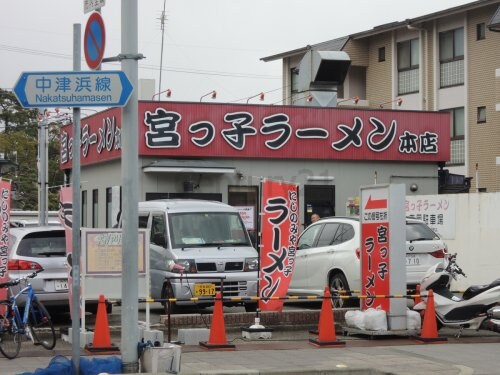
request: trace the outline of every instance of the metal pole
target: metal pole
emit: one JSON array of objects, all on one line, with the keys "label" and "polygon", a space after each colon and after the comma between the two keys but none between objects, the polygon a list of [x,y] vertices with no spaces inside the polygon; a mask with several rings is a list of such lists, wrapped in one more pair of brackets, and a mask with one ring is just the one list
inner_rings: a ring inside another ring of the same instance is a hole
[{"label": "metal pole", "polygon": [[122,173],[123,205],[122,227],[123,231],[122,244],[123,249],[122,264],[122,298],[121,337],[122,369],[123,373],[138,373],[138,358],[137,345],[139,340],[138,319],[138,202],[139,195],[138,180],[138,99],[137,91],[138,73],[138,63],[136,58],[138,54],[138,0],[122,0],[121,18],[122,30],[122,55],[131,57],[122,60],[122,69],[127,75],[134,89],[127,104],[122,111],[122,154],[121,169]]},{"label": "metal pole", "polygon": [[[72,360],[76,375],[79,375],[80,353],[80,318],[81,314],[80,303],[80,239],[81,215],[80,192],[80,157],[81,141],[80,118],[80,108],[73,108],[73,136],[72,159],[72,260],[72,298],[71,302],[72,336]],[[81,24],[73,24],[73,71],[81,71]]]},{"label": "metal pole", "polygon": [[[159,80],[158,93],[159,93],[161,93],[162,77],[163,54],[164,46],[165,23],[165,14],[166,0],[164,0],[162,16],[161,17],[161,27],[162,33],[161,46],[160,65]],[[158,94],[158,101],[160,101],[160,96],[162,95]]]},{"label": "metal pole", "polygon": [[39,123],[39,129],[38,133],[39,137],[39,151],[38,149],[39,155],[38,159],[39,161],[38,169],[39,177],[39,202],[38,206],[39,210],[39,225],[47,225],[47,164],[48,160],[47,155],[47,132],[48,120],[42,112],[42,119]]}]

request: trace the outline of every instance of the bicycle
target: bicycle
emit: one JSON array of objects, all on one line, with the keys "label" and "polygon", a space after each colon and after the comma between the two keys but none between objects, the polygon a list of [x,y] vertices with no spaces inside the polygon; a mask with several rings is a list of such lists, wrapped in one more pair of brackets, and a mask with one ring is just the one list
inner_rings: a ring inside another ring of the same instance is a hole
[{"label": "bicycle", "polygon": [[[7,359],[14,359],[19,353],[22,342],[26,336],[32,341],[34,345],[40,345],[48,350],[54,349],[56,342],[56,336],[52,321],[50,316],[44,305],[37,299],[29,279],[36,277],[38,273],[43,271],[43,268],[23,277],[5,282],[0,284],[0,288],[9,288],[22,283],[26,285],[21,290],[16,293],[12,293],[8,300],[0,301],[0,306],[5,306],[3,314],[0,314],[0,351]],[[17,303],[21,296],[26,297],[24,308],[22,312]]]}]

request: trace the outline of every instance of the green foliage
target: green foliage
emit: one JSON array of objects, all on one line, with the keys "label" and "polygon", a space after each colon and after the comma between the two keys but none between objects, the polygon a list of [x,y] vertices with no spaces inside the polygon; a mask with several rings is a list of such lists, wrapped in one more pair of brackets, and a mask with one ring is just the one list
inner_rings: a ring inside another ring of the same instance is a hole
[{"label": "green foliage", "polygon": [[[12,180],[13,186],[16,190],[12,197],[12,208],[27,210],[38,210],[38,170],[37,165],[38,143],[38,111],[21,107],[14,95],[10,92],[0,89],[0,152],[4,153],[4,158],[10,160],[12,164],[3,166],[0,172],[3,178]],[[48,210],[58,210],[58,189],[52,188],[63,184],[63,172],[59,167],[59,139],[57,126],[49,126],[48,163],[48,175],[49,197]]]}]

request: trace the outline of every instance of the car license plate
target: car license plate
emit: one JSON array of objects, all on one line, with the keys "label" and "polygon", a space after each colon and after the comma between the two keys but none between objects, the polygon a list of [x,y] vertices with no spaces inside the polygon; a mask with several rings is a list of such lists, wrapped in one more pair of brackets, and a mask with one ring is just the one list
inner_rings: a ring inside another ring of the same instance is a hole
[{"label": "car license plate", "polygon": [[421,261],[419,255],[415,254],[407,254],[406,257],[406,265],[409,266],[413,266],[420,265],[421,263]]},{"label": "car license plate", "polygon": [[68,290],[68,283],[67,279],[59,279],[54,281],[55,285],[55,290],[57,291]]},{"label": "car license plate", "polygon": [[215,288],[215,284],[211,283],[208,283],[204,284],[195,284],[194,287],[194,295],[197,296],[214,296],[216,292]]}]

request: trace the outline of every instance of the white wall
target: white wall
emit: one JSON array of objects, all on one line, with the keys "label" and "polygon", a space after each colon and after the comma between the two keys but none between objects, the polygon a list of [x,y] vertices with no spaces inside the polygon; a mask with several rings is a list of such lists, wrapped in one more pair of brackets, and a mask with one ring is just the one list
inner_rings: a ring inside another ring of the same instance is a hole
[{"label": "white wall", "polygon": [[[445,240],[451,253],[458,253],[457,262],[462,268],[468,277],[460,279],[455,286],[461,289],[474,284],[487,284],[500,277],[500,227],[498,217],[500,210],[500,193],[473,193],[469,194],[453,194],[456,206],[455,213],[455,238]],[[448,195],[441,195],[438,197],[451,197]]]}]

